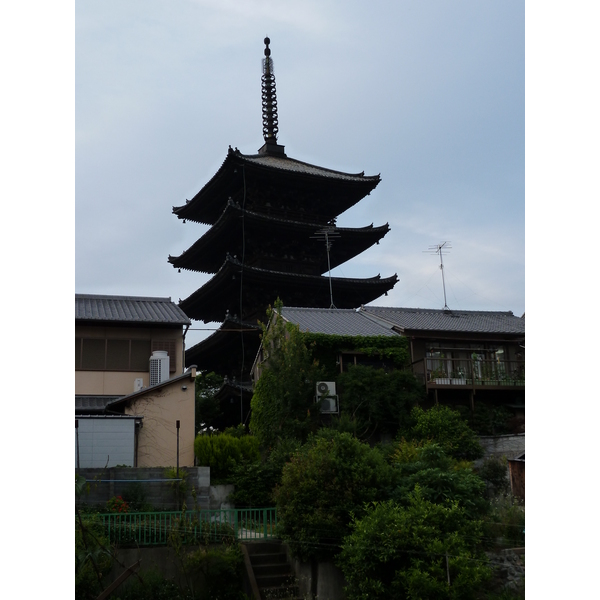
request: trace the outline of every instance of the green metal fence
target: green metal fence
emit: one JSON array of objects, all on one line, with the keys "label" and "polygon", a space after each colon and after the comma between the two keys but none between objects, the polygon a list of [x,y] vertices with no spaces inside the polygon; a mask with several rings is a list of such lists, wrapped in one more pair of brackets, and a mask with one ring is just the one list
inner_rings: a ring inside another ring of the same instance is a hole
[{"label": "green metal fence", "polygon": [[100,520],[111,543],[136,546],[166,545],[171,535],[176,534],[182,543],[191,544],[207,542],[220,542],[228,539],[249,540],[267,539],[275,536],[277,521],[277,508],[261,508],[259,509],[236,509],[126,513],[112,513],[96,515]]}]

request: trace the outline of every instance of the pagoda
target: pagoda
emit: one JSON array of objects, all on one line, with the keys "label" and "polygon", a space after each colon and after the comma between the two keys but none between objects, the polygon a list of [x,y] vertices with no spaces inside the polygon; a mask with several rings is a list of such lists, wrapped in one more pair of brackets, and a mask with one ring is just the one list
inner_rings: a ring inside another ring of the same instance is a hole
[{"label": "pagoda", "polygon": [[357,308],[387,293],[397,283],[397,276],[382,278],[378,275],[368,279],[330,277],[330,270],[344,263],[381,240],[389,230],[388,224],[377,227],[345,228],[336,226],[337,217],[369,194],[380,182],[380,175],[368,176],[341,172],[309,164],[289,157],[277,140],[278,124],[276,90],[269,38],[265,38],[262,83],[263,145],[256,154],[245,155],[230,146],[224,162],[209,182],[186,204],[172,209],[179,219],[212,226],[207,232],[179,256],[169,256],[168,260],[175,268],[214,275],[209,281],[179,304],[188,317],[205,322],[222,322],[221,329],[186,351],[186,362],[237,380],[235,387],[250,389],[249,372],[259,346],[260,320],[264,321],[267,307],[279,297],[286,306],[318,308]]}]

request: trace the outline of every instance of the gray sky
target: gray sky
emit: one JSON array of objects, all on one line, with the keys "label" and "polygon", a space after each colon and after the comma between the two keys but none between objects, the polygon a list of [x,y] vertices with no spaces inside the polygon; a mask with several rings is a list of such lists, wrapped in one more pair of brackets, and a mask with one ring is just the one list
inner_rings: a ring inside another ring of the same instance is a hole
[{"label": "gray sky", "polygon": [[[260,79],[265,35],[270,37],[276,78],[279,113],[279,140],[291,157],[328,168],[381,175],[382,181],[368,198],[339,217],[340,227],[390,223],[391,231],[379,244],[335,270],[333,275],[355,277],[399,275],[394,290],[373,304],[442,309],[444,302],[438,258],[425,252],[430,246],[449,239],[453,249],[444,257],[447,303],[453,309],[510,310],[520,316],[524,311],[524,109],[524,2],[436,1],[367,2],[330,0],[289,2],[203,0],[82,2],[76,1],[75,127],[76,131],[76,292],[166,296],[182,300],[208,280],[209,276],[176,270],[167,263],[168,254],[178,255],[206,231],[206,226],[179,221],[170,211],[198,192],[222,164],[229,145],[251,155],[262,145]],[[204,332],[189,332],[190,344],[204,337]]]}]

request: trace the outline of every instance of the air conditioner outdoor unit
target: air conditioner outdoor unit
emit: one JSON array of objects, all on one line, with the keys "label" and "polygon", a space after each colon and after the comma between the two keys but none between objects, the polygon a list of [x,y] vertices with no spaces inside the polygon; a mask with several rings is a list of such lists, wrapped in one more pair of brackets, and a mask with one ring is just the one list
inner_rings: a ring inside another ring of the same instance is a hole
[{"label": "air conditioner outdoor unit", "polygon": [[338,400],[337,395],[333,397],[325,397],[321,399],[321,403],[320,412],[324,414],[338,414]]},{"label": "air conditioner outdoor unit", "polygon": [[324,396],[336,396],[336,386],[335,382],[329,381],[318,381],[316,384],[316,392],[317,400]]},{"label": "air conditioner outdoor unit", "polygon": [[134,392],[136,392],[142,389],[143,387],[143,378],[136,378],[134,381]]},{"label": "air conditioner outdoor unit", "polygon": [[154,351],[150,359],[150,386],[169,380],[169,357],[167,351]]},{"label": "air conditioner outdoor unit", "polygon": [[329,381],[320,381],[316,383],[316,400],[320,405],[320,412],[324,414],[336,414],[339,412],[338,405],[338,398],[336,394],[336,387],[335,382]]}]

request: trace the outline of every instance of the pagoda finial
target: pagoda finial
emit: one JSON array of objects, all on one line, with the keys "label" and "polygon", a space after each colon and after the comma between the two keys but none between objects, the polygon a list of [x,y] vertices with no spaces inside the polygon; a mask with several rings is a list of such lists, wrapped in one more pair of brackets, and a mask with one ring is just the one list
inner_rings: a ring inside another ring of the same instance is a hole
[{"label": "pagoda finial", "polygon": [[264,53],[265,57],[262,62],[263,66],[262,86],[262,104],[263,126],[263,135],[266,143],[277,143],[278,126],[277,105],[274,70],[273,67],[273,61],[270,57],[271,51],[269,47],[270,40],[267,36],[264,40],[265,46]]},{"label": "pagoda finial", "polygon": [[262,99],[263,136],[266,144],[258,152],[265,153],[272,153],[283,154],[283,146],[279,146],[277,143],[278,125],[277,102],[273,61],[270,56],[271,52],[269,47],[270,41],[269,37],[265,37],[264,42],[265,46],[264,53],[265,58],[262,60],[263,72],[261,81]]}]

